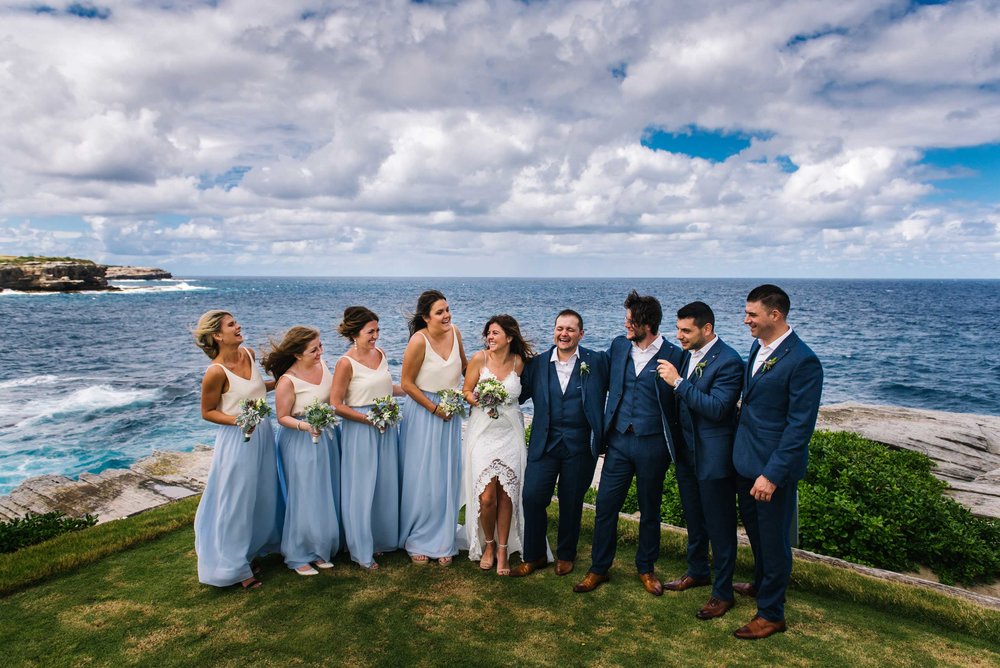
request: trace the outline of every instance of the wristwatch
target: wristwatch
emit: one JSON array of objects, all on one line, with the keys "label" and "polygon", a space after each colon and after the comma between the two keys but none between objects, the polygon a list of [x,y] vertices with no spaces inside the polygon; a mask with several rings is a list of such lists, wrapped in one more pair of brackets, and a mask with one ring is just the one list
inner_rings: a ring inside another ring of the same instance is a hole
[{"label": "wristwatch", "polygon": [[673,387],[676,391],[679,387],[679,386],[683,380],[683,379],[684,378],[679,376],[673,383]]}]

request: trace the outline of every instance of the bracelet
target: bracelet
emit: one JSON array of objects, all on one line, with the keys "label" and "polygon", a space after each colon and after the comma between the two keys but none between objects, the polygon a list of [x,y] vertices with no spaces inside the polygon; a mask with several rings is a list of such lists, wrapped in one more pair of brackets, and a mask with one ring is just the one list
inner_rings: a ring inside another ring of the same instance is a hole
[{"label": "bracelet", "polygon": [[297,422],[297,428],[296,426],[297,431],[301,431],[301,429],[302,421],[300,420],[298,421]]},{"label": "bracelet", "polygon": [[434,406],[434,410],[432,411],[432,415],[436,415],[436,414],[438,410],[439,404],[435,404]]}]

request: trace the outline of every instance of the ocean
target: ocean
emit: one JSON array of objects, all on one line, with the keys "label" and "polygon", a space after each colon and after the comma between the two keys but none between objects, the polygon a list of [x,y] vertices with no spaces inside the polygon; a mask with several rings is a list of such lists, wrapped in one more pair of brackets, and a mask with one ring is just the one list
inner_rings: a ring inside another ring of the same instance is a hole
[{"label": "ocean", "polygon": [[[396,382],[408,334],[405,323],[420,291],[436,287],[448,296],[455,324],[462,330],[469,356],[479,347],[481,328],[491,314],[509,312],[539,350],[548,349],[555,313],[569,306],[584,315],[584,346],[602,350],[623,330],[623,299],[631,288],[658,297],[666,311],[661,331],[672,340],[675,310],[691,300],[703,300],[715,309],[718,334],[746,356],[751,339],[741,319],[746,293],[761,281],[749,279],[237,278],[203,277],[169,281],[115,283],[125,290],[115,293],[47,294],[0,293],[0,495],[8,492],[26,478],[42,474],[76,475],[126,466],[156,450],[184,450],[213,442],[215,427],[199,418],[199,388],[208,359],[195,346],[190,332],[202,312],[216,308],[232,311],[242,326],[246,343],[257,349],[292,325],[305,324],[321,329],[330,368],[349,345],[335,331],[344,307],[361,303],[381,317],[382,340]],[[934,280],[799,280],[777,281],[792,297],[791,325],[822,359],[825,373],[823,404],[852,401],[1000,416],[1000,281]]]}]

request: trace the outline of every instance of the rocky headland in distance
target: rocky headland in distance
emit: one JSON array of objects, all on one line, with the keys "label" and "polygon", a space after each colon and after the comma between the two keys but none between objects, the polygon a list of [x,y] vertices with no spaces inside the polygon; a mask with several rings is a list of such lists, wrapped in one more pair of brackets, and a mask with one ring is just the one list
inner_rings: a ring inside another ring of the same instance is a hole
[{"label": "rocky headland in distance", "polygon": [[57,292],[112,291],[120,289],[109,284],[109,280],[158,280],[172,278],[170,272],[157,268],[110,266],[96,263],[91,260],[67,257],[13,256],[0,256],[0,290],[10,290],[22,292]]}]

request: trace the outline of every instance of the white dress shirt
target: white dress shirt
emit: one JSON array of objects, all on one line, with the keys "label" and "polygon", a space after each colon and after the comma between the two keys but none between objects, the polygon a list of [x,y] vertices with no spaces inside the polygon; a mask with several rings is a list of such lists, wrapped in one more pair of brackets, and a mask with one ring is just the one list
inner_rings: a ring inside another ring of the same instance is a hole
[{"label": "white dress shirt", "polygon": [[635,369],[636,377],[640,374],[644,368],[655,356],[659,350],[664,340],[662,335],[658,335],[645,350],[640,349],[638,345],[633,341],[630,353]]},{"label": "white dress shirt", "polygon": [[770,345],[766,346],[758,339],[758,342],[762,344],[754,360],[753,369],[751,376],[756,375],[762,365],[780,345],[792,332],[791,326],[787,331],[779,337],[773,341]]},{"label": "white dress shirt", "polygon": [[690,359],[685,378],[689,380],[697,364],[702,361],[714,344],[719,340],[717,335],[712,340],[702,346],[699,350],[690,352]]},{"label": "white dress shirt", "polygon": [[565,394],[574,368],[575,363],[579,356],[578,348],[566,362],[560,361],[558,353],[558,349],[554,348],[549,361],[555,363],[555,369],[562,392]]}]

